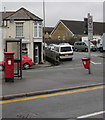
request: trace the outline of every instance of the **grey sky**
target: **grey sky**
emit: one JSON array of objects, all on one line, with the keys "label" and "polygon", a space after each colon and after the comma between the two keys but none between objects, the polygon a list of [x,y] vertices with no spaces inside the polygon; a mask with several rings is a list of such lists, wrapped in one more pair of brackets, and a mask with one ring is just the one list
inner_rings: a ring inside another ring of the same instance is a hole
[{"label": "grey sky", "polygon": [[[62,1],[64,2],[45,2],[45,15],[46,21],[45,19],[46,26],[55,26],[58,22],[60,19],[69,20],[83,20],[85,16],[86,18],[88,13],[89,13],[93,16],[93,20],[96,21],[100,22],[101,21],[102,23],[103,19],[103,2],[68,2],[70,1],[66,2]],[[11,2],[4,0],[7,2],[2,2],[2,11],[5,6],[6,8],[7,11],[12,11],[16,10],[15,11],[22,7],[23,7],[30,11],[36,15],[42,18],[43,18],[43,4],[42,0],[41,2]]]}]

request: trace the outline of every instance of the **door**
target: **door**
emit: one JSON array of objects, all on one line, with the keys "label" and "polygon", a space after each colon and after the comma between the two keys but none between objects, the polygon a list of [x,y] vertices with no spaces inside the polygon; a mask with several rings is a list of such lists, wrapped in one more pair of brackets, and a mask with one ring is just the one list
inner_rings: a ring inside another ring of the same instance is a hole
[{"label": "door", "polygon": [[37,46],[35,46],[35,63],[38,64],[39,62],[39,47]]}]

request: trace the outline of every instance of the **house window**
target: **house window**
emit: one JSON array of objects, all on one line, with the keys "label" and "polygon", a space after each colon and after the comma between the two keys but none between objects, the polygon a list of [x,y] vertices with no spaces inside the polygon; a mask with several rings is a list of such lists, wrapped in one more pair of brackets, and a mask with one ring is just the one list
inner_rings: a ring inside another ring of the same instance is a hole
[{"label": "house window", "polygon": [[65,40],[65,36],[63,36],[63,40]]},{"label": "house window", "polygon": [[41,36],[42,38],[42,24],[40,23],[34,23],[34,37],[40,38]]},{"label": "house window", "polygon": [[36,22],[34,25],[34,37],[37,37],[38,35],[38,31],[37,33],[38,29],[37,24]]},{"label": "house window", "polygon": [[58,40],[62,39],[60,38],[62,37],[58,36]]},{"label": "house window", "polygon": [[42,37],[42,24],[40,22],[39,27],[39,37]]},{"label": "house window", "polygon": [[27,44],[23,43],[22,44],[22,55],[27,55],[28,53]]},{"label": "house window", "polygon": [[23,37],[23,23],[16,23],[16,37]]},{"label": "house window", "polygon": [[22,43],[22,49],[26,49],[27,47],[26,43]]}]

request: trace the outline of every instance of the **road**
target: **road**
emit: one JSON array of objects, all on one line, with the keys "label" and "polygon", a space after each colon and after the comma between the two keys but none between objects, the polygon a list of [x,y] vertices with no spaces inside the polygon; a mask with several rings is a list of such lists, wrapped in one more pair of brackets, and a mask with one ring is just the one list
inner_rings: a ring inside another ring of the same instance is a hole
[{"label": "road", "polygon": [[[103,81],[103,60],[100,56],[99,58],[100,53],[92,53],[92,60],[95,64],[92,63],[91,65],[92,71],[91,69],[92,73],[91,75],[88,74],[88,70],[85,70],[83,67],[81,59],[82,58],[85,56],[87,56],[88,53],[82,52],[75,52],[73,61],[61,61],[61,63],[59,66],[55,66],[43,68],[39,68],[26,70],[23,71],[23,79],[21,80],[15,80],[15,82],[13,84],[2,82],[2,93],[3,95],[7,95],[23,93],[29,92],[46,90],[64,88],[78,86],[92,84],[102,83]],[[22,87],[25,86],[27,87]]]},{"label": "road", "polygon": [[[86,117],[87,115],[91,117],[98,117],[102,118],[103,104],[103,89],[99,88],[100,89],[96,88],[95,90],[89,90],[77,91],[73,93],[67,94],[65,93],[61,95],[57,94],[55,97],[55,95],[51,96],[46,96],[41,98],[40,96],[30,99],[31,97],[29,98],[16,99],[17,103],[11,100],[8,104],[7,100],[6,103],[2,104],[2,112],[3,117],[10,118],[30,117],[33,118],[68,118],[66,119],[73,118],[77,118],[85,116]],[[84,52],[75,52],[73,61],[61,61],[61,64],[58,66],[54,66],[43,68],[24,70],[23,73],[23,79],[21,80],[15,80],[14,84],[9,83],[5,83],[3,80],[2,87],[2,91],[3,95],[7,95],[23,93],[27,92],[40,91],[54,89],[65,88],[84,85],[103,83],[103,58],[99,56],[101,56],[101,54],[96,52],[91,54],[92,58],[91,61],[92,73],[93,74],[89,75],[87,70],[84,69],[82,63],[81,58],[88,56],[88,53]]]},{"label": "road", "polygon": [[[39,96],[35,96],[26,98],[15,99],[15,100],[4,101],[2,107],[2,116],[5,118],[64,118],[66,119],[71,118],[75,119],[84,117],[85,118],[103,118],[102,110],[103,111],[105,112],[103,109],[103,87],[101,86],[97,86],[99,87],[88,88],[80,89],[69,91],[56,93],[52,94],[48,94]],[[104,87],[105,89],[105,86]]]}]

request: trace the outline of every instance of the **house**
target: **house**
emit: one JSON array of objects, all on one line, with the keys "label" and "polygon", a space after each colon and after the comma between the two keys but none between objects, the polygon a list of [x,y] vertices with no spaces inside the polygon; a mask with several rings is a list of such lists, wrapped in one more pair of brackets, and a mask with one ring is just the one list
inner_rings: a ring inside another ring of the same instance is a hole
[{"label": "house", "polygon": [[[65,20],[60,20],[57,25],[56,25],[54,29],[51,33],[51,39],[54,40],[60,40],[58,39],[63,40],[73,40],[71,39],[77,37],[80,38],[83,36],[87,36],[85,35],[84,34],[84,21],[79,21]],[[93,25],[93,32],[94,30],[93,35],[99,36],[103,34],[103,23],[99,22],[94,22]]]},{"label": "house", "polygon": [[20,8],[20,9],[16,11],[6,12],[7,11],[2,12],[2,16],[3,22],[2,26],[3,32],[3,39],[5,40],[9,40],[7,39],[11,40],[22,39],[22,51],[23,53],[28,55],[35,63],[39,63],[38,64],[43,62],[43,32],[42,22],[43,20],[29,11],[24,8]]}]

